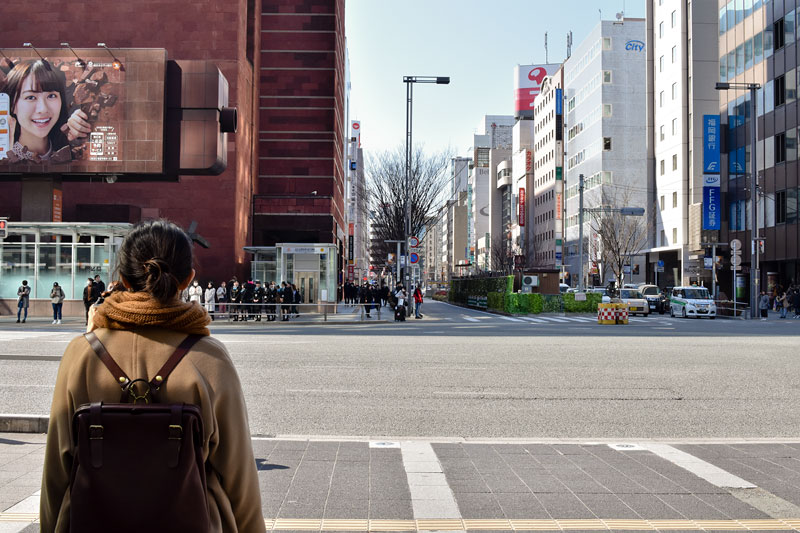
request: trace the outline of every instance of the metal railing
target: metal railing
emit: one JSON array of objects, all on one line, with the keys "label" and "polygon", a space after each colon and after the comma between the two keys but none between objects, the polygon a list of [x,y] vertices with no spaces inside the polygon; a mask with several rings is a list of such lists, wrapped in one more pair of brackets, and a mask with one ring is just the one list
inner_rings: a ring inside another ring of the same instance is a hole
[{"label": "metal railing", "polygon": [[[284,303],[223,303],[215,302],[209,314],[215,321],[223,320],[229,323],[238,322],[248,322],[317,321],[328,322],[331,317],[342,317],[338,320],[355,319],[362,321],[367,320],[366,311],[366,304],[349,304],[329,302],[300,304]],[[371,308],[370,311],[377,311],[377,318],[381,318],[381,307],[378,303],[376,308]],[[353,315],[358,314],[357,318]]]}]

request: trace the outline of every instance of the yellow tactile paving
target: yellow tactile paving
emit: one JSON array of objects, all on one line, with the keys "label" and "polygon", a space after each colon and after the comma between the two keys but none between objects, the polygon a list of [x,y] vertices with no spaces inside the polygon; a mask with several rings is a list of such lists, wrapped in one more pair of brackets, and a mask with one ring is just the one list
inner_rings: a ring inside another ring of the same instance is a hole
[{"label": "yellow tactile paving", "polygon": [[[339,519],[322,520],[316,519],[283,519],[265,519],[266,530],[277,531],[288,530],[327,531],[424,531],[526,530],[555,531],[588,530],[608,531],[613,530],[676,530],[699,531],[720,530],[743,531],[800,531],[800,518],[744,520],[636,520],[614,519],[534,519],[530,520],[516,519],[441,519],[395,520]],[[38,513],[0,513],[0,522],[18,522],[31,523],[38,522]]]}]

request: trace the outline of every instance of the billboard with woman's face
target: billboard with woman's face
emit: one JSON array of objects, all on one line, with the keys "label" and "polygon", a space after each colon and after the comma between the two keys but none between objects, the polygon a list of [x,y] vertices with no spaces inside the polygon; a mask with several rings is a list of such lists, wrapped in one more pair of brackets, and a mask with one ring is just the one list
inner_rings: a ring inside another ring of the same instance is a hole
[{"label": "billboard with woman's face", "polygon": [[0,63],[0,173],[24,174],[28,173],[91,174],[159,173],[163,171],[163,139],[165,50],[123,50],[113,58],[104,50],[77,50],[75,55],[69,50],[39,50],[40,55],[30,56],[31,50],[20,51],[18,56],[6,52],[6,57]]}]

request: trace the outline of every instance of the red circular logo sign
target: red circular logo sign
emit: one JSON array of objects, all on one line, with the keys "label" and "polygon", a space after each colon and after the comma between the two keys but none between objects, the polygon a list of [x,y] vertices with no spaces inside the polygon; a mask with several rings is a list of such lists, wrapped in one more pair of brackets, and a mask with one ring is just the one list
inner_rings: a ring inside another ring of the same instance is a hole
[{"label": "red circular logo sign", "polygon": [[354,123],[352,127],[354,128],[352,129],[356,129],[356,130],[360,128],[360,124],[358,123]]}]

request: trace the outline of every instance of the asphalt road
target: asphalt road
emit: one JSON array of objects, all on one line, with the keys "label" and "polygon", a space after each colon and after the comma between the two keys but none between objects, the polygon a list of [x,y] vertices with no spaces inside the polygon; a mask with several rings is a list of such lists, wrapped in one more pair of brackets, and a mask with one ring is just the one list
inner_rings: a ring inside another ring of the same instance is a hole
[{"label": "asphalt road", "polygon": [[[628,326],[599,326],[588,316],[510,318],[428,301],[423,305],[424,319],[395,322],[310,325],[272,323],[214,325],[212,333],[227,344],[241,377],[249,409],[252,434],[275,436],[295,435],[502,438],[764,438],[797,437],[800,426],[800,321],[683,320],[666,317],[633,318]],[[0,412],[47,414],[60,353],[80,327],[28,323],[25,328],[8,322],[0,324]]]}]

